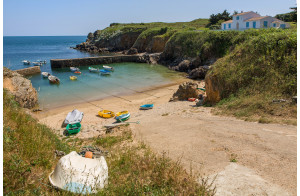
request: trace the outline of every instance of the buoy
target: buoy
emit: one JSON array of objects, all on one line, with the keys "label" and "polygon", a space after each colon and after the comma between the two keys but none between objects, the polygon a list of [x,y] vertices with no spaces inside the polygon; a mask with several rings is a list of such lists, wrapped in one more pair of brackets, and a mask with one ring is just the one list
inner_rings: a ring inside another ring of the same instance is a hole
[{"label": "buoy", "polygon": [[88,150],[85,154],[85,158],[92,158],[93,157],[93,153],[89,151]]}]

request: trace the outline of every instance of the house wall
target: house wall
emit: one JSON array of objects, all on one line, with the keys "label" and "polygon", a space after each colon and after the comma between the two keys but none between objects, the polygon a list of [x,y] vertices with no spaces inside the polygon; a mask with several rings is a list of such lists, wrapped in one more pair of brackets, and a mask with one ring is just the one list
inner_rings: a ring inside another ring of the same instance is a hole
[{"label": "house wall", "polygon": [[243,21],[254,17],[259,17],[260,15],[253,12],[251,12],[243,15],[241,15],[239,16],[239,20],[237,20],[237,16],[233,16],[232,28],[230,28],[236,30],[237,23],[239,23],[239,30],[247,29],[246,28],[246,22]]},{"label": "house wall", "polygon": [[264,21],[267,21],[268,23],[268,24],[267,28],[271,27],[271,23],[276,20],[275,19],[275,18],[269,16],[269,17],[264,18],[260,20],[260,26],[258,27],[262,28],[266,28],[264,26]]}]

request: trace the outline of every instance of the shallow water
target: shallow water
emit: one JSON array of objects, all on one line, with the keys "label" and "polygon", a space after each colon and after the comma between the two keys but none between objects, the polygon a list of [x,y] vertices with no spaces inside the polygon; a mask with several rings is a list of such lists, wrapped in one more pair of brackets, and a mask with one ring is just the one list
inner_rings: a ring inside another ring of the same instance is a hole
[{"label": "shallow water", "polygon": [[[22,64],[22,60],[36,61],[37,60],[46,60],[47,64],[41,66],[41,70],[48,72],[58,77],[61,81],[59,85],[49,83],[48,79],[44,78],[40,75],[36,75],[29,77],[34,87],[38,90],[40,107],[45,109],[50,108],[90,101],[107,97],[114,96],[118,97],[123,94],[131,94],[150,87],[167,84],[173,82],[179,77],[179,73],[172,71],[161,65],[152,65],[140,63],[121,63],[109,64],[116,70],[109,76],[103,76],[97,73],[89,73],[88,66],[80,67],[82,74],[77,76],[77,81],[72,81],[68,78],[74,74],[68,68],[51,70],[50,59],[69,58],[78,58],[91,56],[92,55],[69,48],[86,40],[86,36],[41,36],[39,37],[4,37],[4,66],[14,70],[29,67]],[[97,68],[102,68],[102,65],[91,66]]]}]

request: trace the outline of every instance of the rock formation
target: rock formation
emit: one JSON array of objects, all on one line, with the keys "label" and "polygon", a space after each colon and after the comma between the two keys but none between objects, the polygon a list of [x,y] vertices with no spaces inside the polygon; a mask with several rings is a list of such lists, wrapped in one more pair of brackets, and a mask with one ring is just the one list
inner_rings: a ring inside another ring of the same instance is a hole
[{"label": "rock formation", "polygon": [[14,71],[9,70],[9,69],[4,67],[3,72],[3,88],[4,88],[8,89],[11,93],[11,94],[15,96],[15,100],[19,103],[21,107],[28,108],[32,108],[36,105],[38,101],[38,97],[37,92],[33,87],[30,80],[29,80],[25,78],[21,75]]},{"label": "rock formation", "polygon": [[208,103],[213,104],[214,104],[220,101],[221,99],[221,91],[217,81],[219,81],[211,74],[207,74],[205,78],[205,82],[206,94],[207,96],[205,101]]},{"label": "rock formation", "polygon": [[170,101],[179,101],[177,100],[183,101],[188,99],[189,98],[198,98],[200,94],[202,94],[200,90],[196,89],[198,88],[198,84],[193,82],[185,82],[181,84],[180,84],[178,89],[173,95],[173,96]]}]

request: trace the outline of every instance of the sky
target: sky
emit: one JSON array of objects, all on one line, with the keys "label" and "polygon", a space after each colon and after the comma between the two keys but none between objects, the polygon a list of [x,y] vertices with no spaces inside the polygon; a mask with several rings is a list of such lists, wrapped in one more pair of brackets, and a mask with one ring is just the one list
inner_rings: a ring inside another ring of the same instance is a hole
[{"label": "sky", "polygon": [[253,11],[257,12],[263,16],[265,15],[274,16],[277,14],[290,12],[289,7],[296,7],[296,0],[203,0],[123,0],[3,0],[3,36],[44,36],[73,35],[86,35],[90,32],[106,28],[111,23],[116,22],[120,23],[161,22],[185,22],[200,18],[209,18],[210,14],[215,14],[221,12],[226,9],[232,14],[234,10],[241,11]]}]

